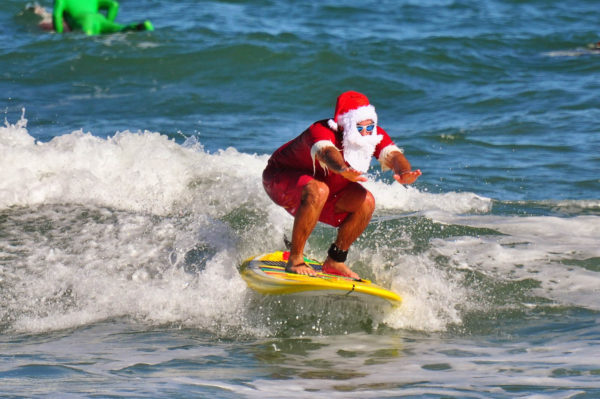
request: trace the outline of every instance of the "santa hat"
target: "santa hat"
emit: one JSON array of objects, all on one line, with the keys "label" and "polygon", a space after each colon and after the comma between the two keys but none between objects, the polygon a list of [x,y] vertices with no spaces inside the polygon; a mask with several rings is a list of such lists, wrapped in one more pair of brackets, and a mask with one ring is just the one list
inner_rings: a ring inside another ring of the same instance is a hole
[{"label": "santa hat", "polygon": [[[333,130],[338,131],[340,126],[346,131],[348,131],[359,122],[369,119],[373,120],[374,123],[377,124],[377,115],[373,106],[369,102],[368,98],[363,94],[353,91],[348,91],[341,94],[337,99],[334,117],[334,119],[329,119],[328,124]],[[375,130],[372,134],[376,134]]]}]

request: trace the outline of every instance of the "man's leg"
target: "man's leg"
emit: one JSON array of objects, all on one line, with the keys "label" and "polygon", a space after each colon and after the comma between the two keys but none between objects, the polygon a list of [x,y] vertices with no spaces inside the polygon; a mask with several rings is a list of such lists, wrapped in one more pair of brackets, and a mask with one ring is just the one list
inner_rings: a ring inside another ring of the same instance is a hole
[{"label": "man's leg", "polygon": [[[349,214],[339,227],[335,245],[343,251],[347,251],[351,245],[362,233],[370,221],[375,207],[375,200],[371,193],[359,184],[353,184],[343,191],[335,207],[335,212],[348,212]],[[338,262],[328,256],[324,263],[323,270],[330,273],[339,274],[355,278],[360,278],[357,274],[349,269],[343,262]]]},{"label": "man's leg", "polygon": [[98,31],[97,33],[103,34],[120,32],[126,29],[126,26],[106,19],[102,14],[102,18],[98,20]]},{"label": "man's leg", "polygon": [[88,35],[92,35],[112,33],[129,31],[152,30],[154,29],[151,23],[147,21],[140,23],[136,23],[125,25],[110,21],[102,14],[98,13],[99,14],[88,14],[82,24],[82,30]]},{"label": "man's leg", "polygon": [[292,234],[291,248],[286,270],[299,274],[308,275],[316,275],[316,272],[311,268],[305,265],[303,254],[305,244],[316,225],[329,195],[329,189],[325,183],[313,179],[303,187],[301,201],[295,216]]}]

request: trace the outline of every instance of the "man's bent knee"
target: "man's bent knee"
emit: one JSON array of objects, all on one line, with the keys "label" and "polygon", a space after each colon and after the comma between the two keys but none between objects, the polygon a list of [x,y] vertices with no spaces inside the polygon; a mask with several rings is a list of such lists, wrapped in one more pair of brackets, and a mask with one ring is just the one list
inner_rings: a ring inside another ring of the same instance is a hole
[{"label": "man's bent knee", "polygon": [[324,205],[329,195],[329,187],[323,182],[316,180],[312,180],[304,186],[302,193],[302,204],[313,204]]},{"label": "man's bent knee", "polygon": [[364,211],[369,212],[367,213],[371,214],[374,212],[375,206],[375,199],[371,192],[367,190],[362,206]]}]

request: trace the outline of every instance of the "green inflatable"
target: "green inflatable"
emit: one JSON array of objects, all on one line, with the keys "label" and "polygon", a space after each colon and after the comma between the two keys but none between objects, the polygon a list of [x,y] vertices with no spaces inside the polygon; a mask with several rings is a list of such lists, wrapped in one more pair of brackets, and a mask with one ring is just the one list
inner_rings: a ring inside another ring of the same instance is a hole
[{"label": "green inflatable", "polygon": [[[61,33],[64,31],[63,24],[63,19],[71,30],[81,30],[88,35],[93,35],[134,30],[154,30],[153,26],[149,20],[139,23],[123,25],[115,22],[119,7],[118,1],[110,0],[55,0],[53,12],[53,21],[54,27],[57,33]],[[102,10],[106,11],[106,15],[100,12]]]}]

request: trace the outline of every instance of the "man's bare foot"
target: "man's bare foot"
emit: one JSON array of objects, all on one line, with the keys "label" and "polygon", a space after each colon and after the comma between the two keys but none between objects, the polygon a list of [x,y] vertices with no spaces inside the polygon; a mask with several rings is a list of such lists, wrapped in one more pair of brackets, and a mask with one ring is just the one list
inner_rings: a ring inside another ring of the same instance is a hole
[{"label": "man's bare foot", "polygon": [[293,257],[295,256],[290,255],[288,262],[285,269],[287,273],[294,273],[302,275],[314,276],[318,273],[304,262],[304,258],[302,256],[298,257]]},{"label": "man's bare foot", "polygon": [[339,275],[356,279],[360,279],[359,278],[358,274],[354,272],[347,266],[341,262],[337,262],[333,260],[328,256],[323,265],[323,272],[328,274],[332,274]]}]

